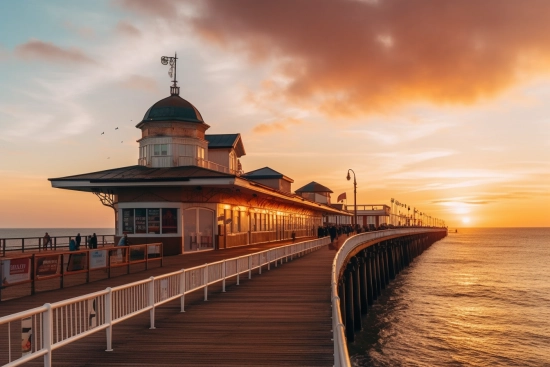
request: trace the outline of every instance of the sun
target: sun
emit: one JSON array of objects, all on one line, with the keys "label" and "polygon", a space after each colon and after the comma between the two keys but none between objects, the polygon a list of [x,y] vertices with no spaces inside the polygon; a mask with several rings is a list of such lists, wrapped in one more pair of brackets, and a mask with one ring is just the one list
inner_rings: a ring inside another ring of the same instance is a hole
[{"label": "sun", "polygon": [[470,218],[468,217],[464,217],[463,216],[462,221],[464,224],[469,224],[470,222]]}]

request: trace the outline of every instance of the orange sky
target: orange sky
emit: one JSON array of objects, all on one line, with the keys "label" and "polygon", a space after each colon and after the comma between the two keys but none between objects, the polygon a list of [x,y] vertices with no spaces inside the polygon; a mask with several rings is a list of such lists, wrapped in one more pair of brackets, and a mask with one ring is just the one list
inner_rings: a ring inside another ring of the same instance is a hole
[{"label": "orange sky", "polygon": [[134,127],[152,104],[168,95],[169,79],[159,57],[179,52],[178,74],[182,97],[194,104],[211,127],[208,133],[241,133],[247,154],[242,160],[245,172],[268,166],[294,179],[294,190],[314,180],[334,190],[334,196],[346,191],[352,205],[352,187],[345,177],[348,167],[357,173],[359,203],[389,204],[391,197],[445,221],[450,226],[550,226],[550,217],[550,61],[550,1],[484,1],[290,0],[272,2],[247,0],[219,1],[119,0],[84,5],[58,0],[32,6],[27,1],[0,5],[0,20],[7,31],[0,36],[0,123],[4,132],[0,140],[2,187],[0,194],[0,227],[113,227],[112,209],[103,207],[93,195],[52,189],[46,179],[137,164],[139,131]]}]

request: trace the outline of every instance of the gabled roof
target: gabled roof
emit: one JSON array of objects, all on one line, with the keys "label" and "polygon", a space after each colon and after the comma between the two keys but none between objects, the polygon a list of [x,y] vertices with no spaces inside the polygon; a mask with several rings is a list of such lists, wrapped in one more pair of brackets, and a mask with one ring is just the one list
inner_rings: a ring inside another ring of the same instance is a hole
[{"label": "gabled roof", "polygon": [[111,182],[141,182],[164,181],[184,181],[193,178],[220,178],[235,177],[233,175],[211,170],[195,166],[185,166],[162,168],[151,168],[139,165],[131,166],[95,172],[57,178],[50,178],[49,181],[90,181],[90,183]]},{"label": "gabled roof", "polygon": [[308,184],[300,188],[295,191],[296,193],[300,192],[311,193],[317,193],[324,192],[333,193],[333,191],[326,187],[314,181],[313,181]]},{"label": "gabled roof", "polygon": [[276,171],[269,167],[264,167],[244,174],[240,177],[242,177],[253,180],[256,179],[284,179],[292,183],[294,180]]},{"label": "gabled roof", "polygon": [[236,152],[238,157],[242,156],[246,154],[244,148],[241,137],[239,133],[235,134],[206,134],[204,139],[208,141],[208,149],[223,149],[234,148]]}]

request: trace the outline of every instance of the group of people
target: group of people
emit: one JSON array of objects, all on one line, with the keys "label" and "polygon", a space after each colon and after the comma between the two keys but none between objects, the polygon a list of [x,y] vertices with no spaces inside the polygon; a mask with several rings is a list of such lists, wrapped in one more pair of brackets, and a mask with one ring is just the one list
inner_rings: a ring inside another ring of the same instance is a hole
[{"label": "group of people", "polygon": [[[70,239],[69,244],[69,251],[75,251],[79,250],[81,245],[82,238],[79,232],[76,237]],[[53,245],[51,236],[46,232],[44,236],[42,241],[43,249],[46,250],[50,247],[50,250],[53,250]],[[94,232],[88,239],[88,249],[97,249],[98,243],[97,237]]]},{"label": "group of people", "polygon": [[330,235],[332,243],[336,239],[338,239],[340,235],[345,235],[349,236],[352,232],[358,231],[351,225],[326,225],[318,227],[317,232],[318,238],[325,237]]}]

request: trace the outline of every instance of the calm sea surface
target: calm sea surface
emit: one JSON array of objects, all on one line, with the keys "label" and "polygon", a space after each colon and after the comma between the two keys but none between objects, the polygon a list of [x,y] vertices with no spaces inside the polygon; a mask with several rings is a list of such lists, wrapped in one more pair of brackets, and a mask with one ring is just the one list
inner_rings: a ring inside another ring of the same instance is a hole
[{"label": "calm sea surface", "polygon": [[431,246],[394,280],[363,321],[364,330],[356,336],[355,344],[349,348],[354,366],[550,366],[550,228],[500,228],[496,229],[461,229]]}]

